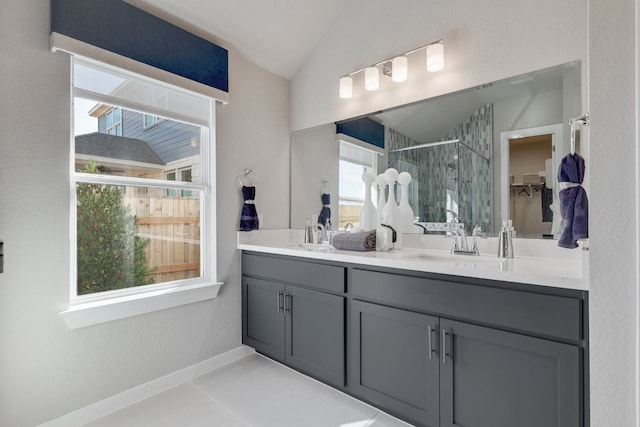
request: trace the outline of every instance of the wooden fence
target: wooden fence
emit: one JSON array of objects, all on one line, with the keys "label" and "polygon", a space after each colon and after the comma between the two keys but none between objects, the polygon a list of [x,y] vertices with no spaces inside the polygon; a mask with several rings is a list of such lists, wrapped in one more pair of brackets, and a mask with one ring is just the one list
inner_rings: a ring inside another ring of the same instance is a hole
[{"label": "wooden fence", "polygon": [[340,230],[344,229],[344,228],[347,223],[351,223],[355,226],[359,226],[360,217],[361,205],[349,204],[339,204],[339,223],[338,225]]},{"label": "wooden fence", "polygon": [[146,251],[150,274],[148,276],[153,278],[155,283],[191,278],[200,276],[200,200],[195,198],[175,196],[137,195],[125,198],[124,203],[131,207],[132,213],[137,217],[138,234],[141,238],[148,239]]}]

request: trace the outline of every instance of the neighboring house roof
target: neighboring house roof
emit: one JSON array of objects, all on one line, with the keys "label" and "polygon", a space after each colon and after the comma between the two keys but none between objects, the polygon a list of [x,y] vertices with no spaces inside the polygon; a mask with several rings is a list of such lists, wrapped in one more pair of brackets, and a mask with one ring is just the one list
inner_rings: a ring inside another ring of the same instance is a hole
[{"label": "neighboring house roof", "polygon": [[75,141],[75,153],[99,157],[139,162],[151,164],[164,165],[165,163],[149,146],[146,142],[139,139],[130,138],[100,133],[92,133],[88,134],[76,136]]}]

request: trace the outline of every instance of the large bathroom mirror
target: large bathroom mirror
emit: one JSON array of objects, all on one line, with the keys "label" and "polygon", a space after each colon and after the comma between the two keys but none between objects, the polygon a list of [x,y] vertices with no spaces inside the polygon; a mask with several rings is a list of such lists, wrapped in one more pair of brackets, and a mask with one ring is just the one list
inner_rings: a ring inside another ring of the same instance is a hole
[{"label": "large bathroom mirror", "polygon": [[[365,193],[361,175],[367,169],[379,174],[389,167],[410,173],[412,177],[407,194],[414,215],[422,222],[461,222],[470,230],[479,224],[486,233],[496,233],[504,219],[512,219],[519,237],[550,238],[559,232],[559,211],[555,211],[558,190],[556,182],[557,168],[561,159],[570,149],[569,118],[581,116],[581,61],[574,61],[415,103],[371,114],[366,117],[384,129],[384,147],[380,148],[360,138],[337,133],[337,129],[347,121],[294,132],[291,139],[291,228],[302,228],[307,218],[319,213],[322,207],[319,188],[325,180],[331,187],[332,222],[341,226],[346,222],[357,223]],[[395,193],[399,202],[402,195],[399,187]],[[373,202],[377,199],[374,188]]]}]

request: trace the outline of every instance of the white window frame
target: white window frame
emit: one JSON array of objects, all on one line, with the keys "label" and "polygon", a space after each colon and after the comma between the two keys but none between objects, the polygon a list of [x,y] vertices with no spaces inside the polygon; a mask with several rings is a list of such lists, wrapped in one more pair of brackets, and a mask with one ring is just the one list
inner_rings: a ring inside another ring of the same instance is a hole
[{"label": "white window frame", "polygon": [[[143,129],[148,129],[153,127],[158,123],[164,120],[164,118],[153,114],[145,113],[143,115]],[[152,118],[152,123],[148,124],[147,124],[146,120],[148,116]]]},{"label": "white window frame", "polygon": [[[365,142],[344,134],[337,134],[336,139],[340,145],[351,146],[358,150],[362,150],[371,154],[371,163],[356,161],[350,158],[339,155],[339,161],[361,166],[367,170],[369,170],[377,176],[378,164],[378,156],[384,155],[384,150]],[[364,198],[357,198],[341,195],[339,192],[338,197],[338,205],[343,201],[345,202],[358,204],[362,206],[365,200]],[[372,192],[372,201],[375,206],[377,203],[377,190],[374,185]]]},{"label": "white window frame", "polygon": [[[203,129],[201,137],[201,182],[193,183],[114,176],[87,174],[75,172],[75,134],[71,131],[70,167],[70,243],[71,247],[69,307],[60,313],[70,329],[74,329],[205,300],[216,298],[222,283],[217,281],[216,258],[216,240],[215,143],[215,99],[205,98],[210,104],[208,120],[193,118],[189,120],[182,114],[163,111],[165,117],[198,125]],[[201,275],[197,278],[160,283],[84,295],[77,295],[76,200],[76,186],[78,182],[156,188],[169,188],[181,191],[186,190],[201,194],[200,230],[201,240],[200,261]],[[128,109],[133,109],[144,113],[148,110],[143,106],[130,104],[126,101],[120,102],[112,97],[75,88],[73,76],[71,82],[71,129],[73,129],[73,103],[75,96]],[[162,86],[166,84],[135,74],[82,58],[81,62],[140,79]],[[73,55],[71,61],[71,71],[75,68]],[[183,90],[172,86],[172,90]],[[202,171],[209,171],[208,175]]]}]

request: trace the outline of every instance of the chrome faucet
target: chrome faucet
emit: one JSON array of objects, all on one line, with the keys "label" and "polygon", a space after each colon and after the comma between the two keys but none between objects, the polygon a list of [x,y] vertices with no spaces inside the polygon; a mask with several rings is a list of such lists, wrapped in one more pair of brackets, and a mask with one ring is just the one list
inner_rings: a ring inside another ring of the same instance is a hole
[{"label": "chrome faucet", "polygon": [[[477,226],[473,229],[472,236],[473,239],[471,248],[469,248],[466,234],[463,223],[461,224],[453,238],[454,240],[453,246],[451,252],[452,254],[467,255],[480,256],[477,244],[477,237],[479,237],[481,233],[481,227]],[[460,245],[458,245],[458,237],[460,237]]]}]

